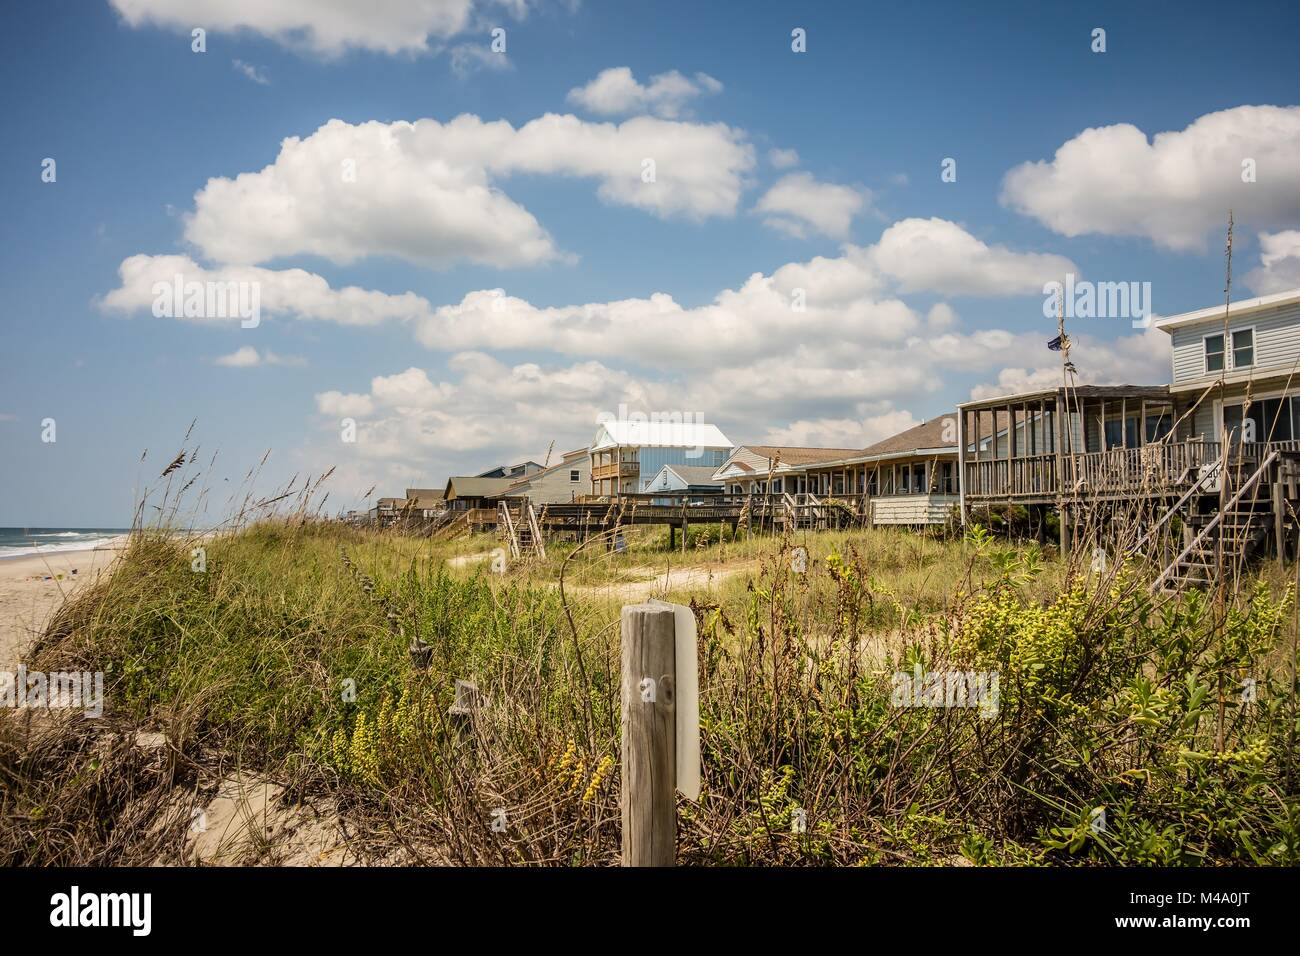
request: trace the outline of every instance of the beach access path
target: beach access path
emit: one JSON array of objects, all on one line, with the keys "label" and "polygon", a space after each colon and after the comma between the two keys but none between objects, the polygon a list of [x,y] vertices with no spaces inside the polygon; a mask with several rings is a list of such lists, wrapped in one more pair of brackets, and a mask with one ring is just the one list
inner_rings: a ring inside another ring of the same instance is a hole
[{"label": "beach access path", "polygon": [[125,541],[125,537],[104,544],[92,550],[62,551],[0,559],[0,671],[13,671],[57,608],[78,589],[109,569],[119,553],[118,547]]}]

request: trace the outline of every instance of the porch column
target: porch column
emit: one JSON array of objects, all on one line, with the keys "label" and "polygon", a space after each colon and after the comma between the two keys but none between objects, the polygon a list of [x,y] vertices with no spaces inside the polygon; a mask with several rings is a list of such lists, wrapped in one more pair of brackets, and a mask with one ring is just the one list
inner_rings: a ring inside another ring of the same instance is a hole
[{"label": "porch column", "polygon": [[965,529],[967,522],[965,461],[966,447],[964,438],[967,412],[963,409],[958,409],[957,442],[958,448],[957,471],[956,479],[959,499],[959,515],[962,528]]}]

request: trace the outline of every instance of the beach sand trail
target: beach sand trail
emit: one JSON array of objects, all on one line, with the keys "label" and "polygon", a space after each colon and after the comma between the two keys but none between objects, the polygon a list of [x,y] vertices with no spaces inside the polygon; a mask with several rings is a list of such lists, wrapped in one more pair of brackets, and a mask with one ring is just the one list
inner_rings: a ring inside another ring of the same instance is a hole
[{"label": "beach sand trail", "polygon": [[54,611],[77,590],[108,570],[119,553],[120,541],[116,540],[93,550],[52,552],[42,555],[30,555],[0,560],[0,671],[13,671],[36,637],[45,627]]}]

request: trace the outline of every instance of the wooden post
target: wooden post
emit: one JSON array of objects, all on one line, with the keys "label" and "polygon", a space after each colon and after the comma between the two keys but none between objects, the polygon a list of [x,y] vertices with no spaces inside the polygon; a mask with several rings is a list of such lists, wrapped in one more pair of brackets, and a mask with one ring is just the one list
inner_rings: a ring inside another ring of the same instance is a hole
[{"label": "wooden post", "polygon": [[675,862],[676,715],[675,710],[675,611],[669,606],[644,604],[623,606],[621,618],[622,790],[622,866],[649,867],[673,866]]},{"label": "wooden post", "polygon": [[1270,468],[1272,506],[1274,522],[1274,533],[1276,554],[1279,562],[1285,561],[1285,541],[1284,518],[1285,499],[1283,495],[1282,474],[1282,464],[1276,464]]},{"label": "wooden post", "polygon": [[1062,497],[1059,506],[1059,520],[1060,554],[1062,560],[1068,560],[1070,553],[1071,535],[1069,523],[1068,506]]}]

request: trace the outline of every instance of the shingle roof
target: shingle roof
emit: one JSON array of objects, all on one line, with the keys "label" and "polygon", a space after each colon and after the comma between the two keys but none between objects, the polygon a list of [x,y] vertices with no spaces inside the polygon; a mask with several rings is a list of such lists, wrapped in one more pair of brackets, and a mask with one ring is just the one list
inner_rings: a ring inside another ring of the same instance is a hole
[{"label": "shingle roof", "polygon": [[429,498],[442,499],[444,494],[444,489],[440,488],[436,489],[430,488],[407,488],[405,494],[407,500],[431,499]]},{"label": "shingle roof", "polygon": [[860,449],[792,446],[745,445],[745,449],[759,457],[770,459],[779,458],[780,464],[796,465],[825,460],[834,460],[857,453]]},{"label": "shingle roof", "polygon": [[676,474],[691,486],[722,486],[723,480],[713,478],[716,468],[712,466],[702,466],[671,464],[663,466]]},{"label": "shingle roof", "polygon": [[[955,413],[948,413],[922,423],[867,447],[859,452],[855,456],[869,457],[881,455],[896,454],[922,449],[951,448],[955,451],[957,447],[957,421]],[[945,431],[950,436],[945,438]]]},{"label": "shingle roof", "polygon": [[502,493],[514,483],[514,479],[502,478],[483,478],[475,476],[457,476],[449,478],[445,496],[448,500],[458,497],[468,498],[483,497],[493,497]]}]

